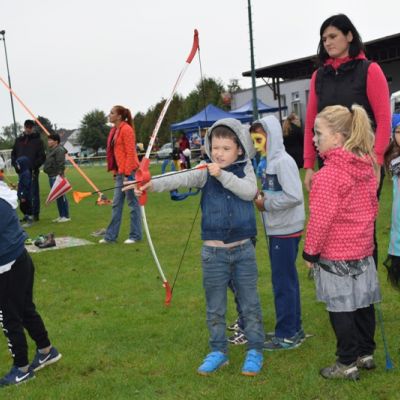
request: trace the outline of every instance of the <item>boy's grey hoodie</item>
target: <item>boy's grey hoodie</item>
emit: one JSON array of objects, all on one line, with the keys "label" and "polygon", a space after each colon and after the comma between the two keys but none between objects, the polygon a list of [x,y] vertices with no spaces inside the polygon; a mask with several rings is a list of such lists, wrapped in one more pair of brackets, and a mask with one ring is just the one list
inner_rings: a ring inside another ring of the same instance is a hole
[{"label": "boy's grey hoodie", "polygon": [[[221,125],[229,127],[237,136],[244,150],[244,157],[236,162],[246,161],[245,171],[245,177],[240,178],[230,172],[221,170],[221,175],[216,178],[224,187],[243,200],[251,201],[255,198],[257,191],[257,181],[250,159],[254,157],[255,151],[253,143],[250,135],[238,120],[231,118],[218,120],[208,131],[205,138],[205,151],[211,160],[210,141],[210,135],[213,129]],[[191,187],[202,188],[206,183],[208,174],[208,170],[204,169],[168,177],[167,173],[164,178],[153,181],[153,191],[158,192],[173,190],[182,187]]]},{"label": "boy's grey hoodie", "polygon": [[303,230],[305,221],[304,201],[301,181],[297,165],[293,158],[285,151],[281,126],[276,117],[272,116],[268,116],[259,120],[267,134],[267,165],[265,173],[263,177],[264,207],[263,218],[267,235],[272,236],[289,235]]}]

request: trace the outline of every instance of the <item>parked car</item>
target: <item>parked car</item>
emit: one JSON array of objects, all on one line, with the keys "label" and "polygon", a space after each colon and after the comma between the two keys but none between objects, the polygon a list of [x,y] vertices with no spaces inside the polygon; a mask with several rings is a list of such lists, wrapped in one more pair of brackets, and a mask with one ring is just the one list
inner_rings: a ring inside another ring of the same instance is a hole
[{"label": "parked car", "polygon": [[165,159],[170,157],[173,149],[172,144],[171,142],[164,144],[161,148],[161,149],[156,152],[156,158],[160,160],[161,159]]}]

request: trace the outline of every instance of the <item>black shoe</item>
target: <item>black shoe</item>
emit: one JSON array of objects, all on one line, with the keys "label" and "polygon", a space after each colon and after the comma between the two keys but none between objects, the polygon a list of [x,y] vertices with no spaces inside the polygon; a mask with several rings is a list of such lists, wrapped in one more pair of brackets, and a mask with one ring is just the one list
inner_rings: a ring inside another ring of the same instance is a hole
[{"label": "black shoe", "polygon": [[47,235],[41,234],[34,239],[33,240],[33,244],[38,247],[39,247],[39,245],[43,244],[47,239]]},{"label": "black shoe", "polygon": [[49,248],[57,246],[54,238],[54,234],[53,233],[49,233],[51,234],[48,234],[46,240],[42,243],[40,243],[36,246],[39,247],[41,249]]},{"label": "black shoe", "polygon": [[33,217],[33,221],[39,221],[39,215],[34,215]]}]

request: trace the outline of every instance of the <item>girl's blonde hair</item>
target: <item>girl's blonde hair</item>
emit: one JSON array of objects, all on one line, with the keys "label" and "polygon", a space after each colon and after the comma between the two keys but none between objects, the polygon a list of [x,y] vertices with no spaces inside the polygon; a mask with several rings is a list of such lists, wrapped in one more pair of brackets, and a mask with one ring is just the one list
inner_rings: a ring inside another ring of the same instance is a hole
[{"label": "girl's blonde hair", "polygon": [[317,117],[325,120],[332,132],[337,132],[343,135],[344,139],[345,139],[343,148],[359,156],[370,156],[375,161],[374,143],[375,139],[370,120],[366,112],[363,107],[353,103],[351,109],[340,105],[328,106],[323,109],[317,116]]}]

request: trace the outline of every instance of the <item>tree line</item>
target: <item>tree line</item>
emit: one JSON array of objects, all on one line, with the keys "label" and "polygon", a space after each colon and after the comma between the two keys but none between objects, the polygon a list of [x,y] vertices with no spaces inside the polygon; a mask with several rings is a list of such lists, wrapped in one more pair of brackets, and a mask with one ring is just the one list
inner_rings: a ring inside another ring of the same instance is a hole
[{"label": "tree line", "polygon": [[[198,83],[193,91],[192,91],[185,97],[177,94],[173,97],[158,134],[159,143],[164,143],[170,140],[171,133],[169,128],[171,124],[187,119],[197,113],[210,103],[226,110],[230,109],[229,96],[226,96],[227,93],[231,94],[240,89],[236,80],[232,79],[226,88],[222,82],[213,78],[205,78]],[[106,147],[107,136],[110,128],[107,124],[108,118],[104,111],[94,109],[84,115],[79,126],[80,132],[78,140],[82,147],[91,148],[97,153],[98,150]],[[134,115],[134,122],[137,140],[147,146],[149,140],[157,120],[167,99],[161,99],[158,103],[151,107],[145,113],[139,112]],[[4,149],[11,148],[16,138],[14,134],[13,125],[9,125],[0,129],[0,149]],[[39,116],[38,118],[50,133],[64,131],[65,129],[56,130],[54,126],[49,119]],[[17,122],[17,135],[22,133],[23,127]],[[37,130],[42,131],[38,125]]]}]

